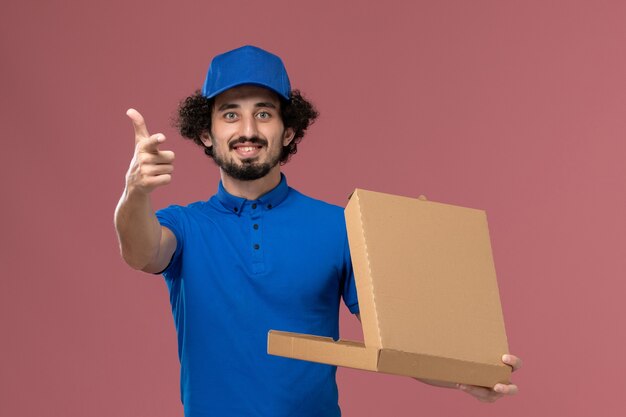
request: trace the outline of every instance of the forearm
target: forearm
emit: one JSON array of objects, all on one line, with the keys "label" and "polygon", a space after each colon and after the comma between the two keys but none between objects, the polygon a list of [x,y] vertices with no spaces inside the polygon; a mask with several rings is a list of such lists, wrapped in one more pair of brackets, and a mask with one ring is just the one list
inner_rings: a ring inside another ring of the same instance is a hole
[{"label": "forearm", "polygon": [[152,208],[149,193],[131,192],[126,188],[116,208],[114,220],[119,242],[121,255],[127,264],[136,269],[143,269],[158,257],[161,235],[161,227]]}]

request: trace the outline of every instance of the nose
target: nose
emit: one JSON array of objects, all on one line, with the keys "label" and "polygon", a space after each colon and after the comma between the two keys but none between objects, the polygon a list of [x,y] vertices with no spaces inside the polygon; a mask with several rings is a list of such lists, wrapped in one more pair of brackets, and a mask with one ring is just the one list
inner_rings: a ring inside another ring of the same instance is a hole
[{"label": "nose", "polygon": [[256,118],[252,115],[248,115],[242,119],[241,128],[241,136],[248,138],[258,137],[258,131],[257,122]]}]

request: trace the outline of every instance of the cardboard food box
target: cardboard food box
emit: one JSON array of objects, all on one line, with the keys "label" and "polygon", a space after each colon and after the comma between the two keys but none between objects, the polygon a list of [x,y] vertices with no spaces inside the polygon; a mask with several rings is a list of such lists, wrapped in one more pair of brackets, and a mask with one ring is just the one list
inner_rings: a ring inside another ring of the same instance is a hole
[{"label": "cardboard food box", "polygon": [[272,330],[268,333],[268,354],[354,368],[426,379],[491,387],[498,383],[509,383],[511,368],[500,361],[508,348],[485,211],[358,189],[353,193],[345,210],[345,216],[361,314],[364,342],[343,340],[335,341],[331,338]]}]

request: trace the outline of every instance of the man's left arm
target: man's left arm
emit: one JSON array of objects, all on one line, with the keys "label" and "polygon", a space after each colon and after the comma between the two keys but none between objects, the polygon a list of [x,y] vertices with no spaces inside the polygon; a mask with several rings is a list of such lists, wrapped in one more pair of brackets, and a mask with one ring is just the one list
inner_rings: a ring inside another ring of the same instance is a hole
[{"label": "man's left arm", "polygon": [[[458,389],[467,393],[482,402],[494,402],[504,396],[515,395],[518,391],[518,387],[513,384],[504,384],[498,383],[493,388],[489,388],[463,384],[450,383],[446,382],[423,379],[413,378],[419,381],[433,386]],[[508,354],[504,354],[502,357],[502,362],[512,367],[513,372],[521,368],[522,363],[521,359],[514,355]],[[359,313],[355,314],[355,315],[361,323],[361,318]]]}]

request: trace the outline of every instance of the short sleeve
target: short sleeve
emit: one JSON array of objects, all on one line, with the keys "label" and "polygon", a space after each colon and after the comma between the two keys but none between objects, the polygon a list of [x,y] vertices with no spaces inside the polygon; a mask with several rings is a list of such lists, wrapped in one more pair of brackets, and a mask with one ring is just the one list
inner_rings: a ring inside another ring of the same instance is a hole
[{"label": "short sleeve", "polygon": [[171,260],[167,267],[161,272],[166,278],[174,278],[178,276],[180,270],[180,266],[182,251],[184,244],[184,230],[182,217],[184,214],[181,206],[173,205],[157,211],[156,216],[161,226],[167,227],[173,233],[176,238],[176,248]]},{"label": "short sleeve", "polygon": [[352,314],[357,314],[360,312],[356,287],[354,274],[350,254],[347,237],[346,236],[345,242],[343,259],[344,265],[343,269],[344,273],[343,289],[342,296],[345,304]]}]

